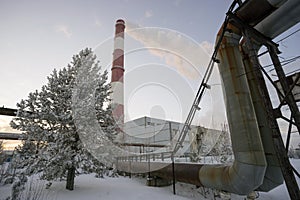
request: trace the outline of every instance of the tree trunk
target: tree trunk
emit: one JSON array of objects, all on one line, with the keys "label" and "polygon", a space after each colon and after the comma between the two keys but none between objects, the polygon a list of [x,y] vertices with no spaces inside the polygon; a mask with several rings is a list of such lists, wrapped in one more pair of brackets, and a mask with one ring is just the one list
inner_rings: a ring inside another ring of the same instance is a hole
[{"label": "tree trunk", "polygon": [[67,176],[66,189],[71,190],[75,189],[74,188],[75,171],[75,167],[72,167],[68,169]]}]

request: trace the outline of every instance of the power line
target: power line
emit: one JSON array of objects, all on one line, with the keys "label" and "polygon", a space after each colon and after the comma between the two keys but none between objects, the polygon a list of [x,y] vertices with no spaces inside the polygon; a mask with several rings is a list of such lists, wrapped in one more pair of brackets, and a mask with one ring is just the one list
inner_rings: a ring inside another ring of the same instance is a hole
[{"label": "power line", "polygon": [[281,42],[286,39],[300,31],[300,28],[298,28],[298,29],[285,37],[276,42],[277,43]]},{"label": "power line", "polygon": [[[283,66],[287,65],[294,62],[298,59],[300,58],[300,56],[296,56],[296,57],[286,60],[282,61],[281,64]],[[271,72],[275,70],[274,68],[270,70],[267,72]]]},{"label": "power line", "polygon": [[[297,60],[300,58],[300,55],[293,57],[289,59],[287,59],[283,61],[281,61],[282,66],[284,66],[296,61]],[[273,64],[269,64],[264,66],[263,67],[263,68],[267,68],[275,65]],[[275,69],[272,69],[267,72],[270,72],[274,70]]]},{"label": "power line", "polygon": [[[283,41],[295,34],[300,31],[300,28],[299,28],[293,32],[285,37],[275,42],[276,43],[282,42]],[[267,53],[269,51],[267,50],[263,52],[258,55],[257,57],[259,57]]]}]

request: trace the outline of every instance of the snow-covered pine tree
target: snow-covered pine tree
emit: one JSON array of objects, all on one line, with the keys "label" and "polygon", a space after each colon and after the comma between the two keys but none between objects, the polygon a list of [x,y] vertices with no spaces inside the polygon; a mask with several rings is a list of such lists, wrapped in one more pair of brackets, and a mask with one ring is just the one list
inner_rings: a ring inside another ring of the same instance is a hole
[{"label": "snow-covered pine tree", "polygon": [[[77,55],[73,56],[72,62],[65,68],[58,71],[54,70],[48,78],[48,83],[42,87],[41,92],[37,91],[30,93],[28,99],[24,100],[17,104],[18,112],[17,117],[11,121],[11,126],[16,129],[21,130],[28,138],[18,150],[20,157],[26,159],[23,163],[26,165],[26,171],[29,175],[35,173],[42,172],[41,178],[49,181],[53,180],[67,178],[66,189],[73,190],[74,186],[74,178],[79,169],[84,172],[94,172],[98,173],[104,167],[100,162],[93,158],[89,152],[84,148],[77,132],[72,115],[72,90],[76,85],[76,75],[80,67],[86,67],[82,65],[93,65],[93,67],[100,67],[95,55],[91,49],[84,49]],[[113,139],[115,134],[115,125],[112,115],[112,110],[109,104],[110,86],[107,82],[107,71],[98,76],[95,97],[95,109],[97,114],[97,118],[107,137]]]}]

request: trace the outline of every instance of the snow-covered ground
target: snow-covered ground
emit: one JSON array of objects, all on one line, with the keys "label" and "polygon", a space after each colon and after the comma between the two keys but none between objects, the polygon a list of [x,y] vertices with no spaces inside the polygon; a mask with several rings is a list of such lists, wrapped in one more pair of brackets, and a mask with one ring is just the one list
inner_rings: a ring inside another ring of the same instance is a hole
[{"label": "snow-covered ground", "polygon": [[[96,178],[92,174],[88,175],[81,175],[75,178],[75,191],[69,191],[65,189],[65,182],[54,182],[50,189],[44,189],[46,182],[44,181],[33,181],[29,180],[28,182],[33,182],[32,188],[38,189],[41,193],[39,199],[48,200],[46,199],[65,200],[97,200],[101,199],[106,200],[115,200],[120,199],[141,200],[184,200],[191,199],[189,200],[213,199],[214,191],[210,189],[198,188],[189,184],[177,183],[176,186],[176,191],[177,195],[173,195],[172,186],[162,187],[150,187],[146,186],[146,180],[141,178],[136,178],[122,177],[114,178],[106,177],[103,179]],[[288,193],[285,184],[280,186],[267,193],[259,192],[259,199],[264,200],[276,199],[281,200],[289,199]],[[10,193],[11,185],[0,186],[0,200],[5,199]],[[300,172],[300,159],[291,159],[291,162],[296,169]],[[231,194],[231,199],[243,199],[246,197]],[[296,178],[299,185],[300,183],[300,179]]]},{"label": "snow-covered ground", "polygon": [[[174,196],[171,191],[169,187],[160,188],[156,187],[149,187],[145,185],[145,179],[143,184],[142,179],[136,178],[120,177],[116,178],[106,177],[104,179],[96,178],[90,174],[88,175],[81,175],[75,178],[75,187],[74,191],[69,191],[65,189],[65,182],[56,182],[48,189],[43,189],[43,193],[40,199],[73,200],[97,200],[101,199],[106,200],[114,200],[121,199],[140,200],[140,199],[147,200],[161,199],[172,200],[182,200],[189,199],[181,196]],[[0,194],[1,200],[9,196],[10,191],[11,187],[9,185],[0,187]],[[39,185],[47,183],[42,181],[39,181]]]}]

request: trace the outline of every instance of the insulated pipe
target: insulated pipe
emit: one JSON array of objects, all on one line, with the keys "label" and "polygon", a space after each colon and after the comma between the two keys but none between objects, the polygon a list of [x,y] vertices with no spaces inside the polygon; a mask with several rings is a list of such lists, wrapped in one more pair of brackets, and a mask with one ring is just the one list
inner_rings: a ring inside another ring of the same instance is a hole
[{"label": "insulated pipe", "polygon": [[[239,43],[241,38],[241,32],[237,29],[229,24],[228,29],[231,30],[231,33],[226,32],[222,40],[222,43],[218,53],[218,59],[220,60],[219,69],[221,77],[228,121],[232,140],[232,146],[235,157],[234,165],[228,166],[224,166],[204,165],[199,171],[199,178],[202,185],[239,194],[247,194],[258,188],[264,183],[262,189],[269,190],[282,183],[282,177],[281,172],[269,181],[274,184],[268,182],[269,175],[274,175],[278,170],[276,162],[272,163],[268,158],[270,166],[266,178],[265,173],[267,168],[267,164],[263,145],[258,124],[249,86],[239,47]],[[250,25],[255,25],[287,1],[285,0],[267,0],[269,1],[248,0],[240,9],[236,11],[237,15]],[[258,15],[251,15],[254,9],[259,10]],[[273,151],[272,146],[267,146],[269,151]],[[270,141],[268,137],[264,142]],[[218,37],[221,37],[219,31]]]},{"label": "insulated pipe", "polygon": [[257,189],[260,191],[269,191],[274,188],[283,183],[283,178],[280,167],[278,159],[276,155],[274,143],[269,141],[273,141],[272,135],[272,131],[268,125],[268,123],[264,103],[263,105],[263,100],[259,92],[259,85],[256,80],[251,62],[247,51],[244,46],[242,41],[241,46],[243,57],[243,62],[245,67],[246,73],[247,78],[252,100],[254,107],[258,124],[259,126],[260,134],[264,149],[267,165],[266,171],[262,185]]},{"label": "insulated pipe", "polygon": [[[263,20],[267,16],[287,1],[288,0],[248,0],[243,3],[243,5],[236,9],[236,13],[238,17],[248,22],[248,24],[252,26]],[[255,13],[255,14],[252,13],[256,12]]]},{"label": "insulated pipe", "polygon": [[199,178],[202,185],[206,187],[213,188],[243,195],[248,194],[254,190],[262,184],[267,164],[265,159],[263,146],[261,140],[258,126],[247,80],[244,69],[241,55],[239,49],[239,43],[241,36],[236,28],[229,24],[229,28],[233,31],[230,33],[226,32],[222,40],[222,43],[218,53],[218,59],[220,60],[219,69],[221,77],[228,121],[231,136],[233,152],[235,157],[235,160],[233,164],[229,166],[204,165],[199,172]]},{"label": "insulated pipe", "polygon": [[256,29],[260,32],[264,34],[266,36],[270,38],[274,38],[298,23],[299,23],[300,19],[300,4],[299,0],[288,0],[287,2],[283,4],[280,8],[275,11],[254,27]]}]

